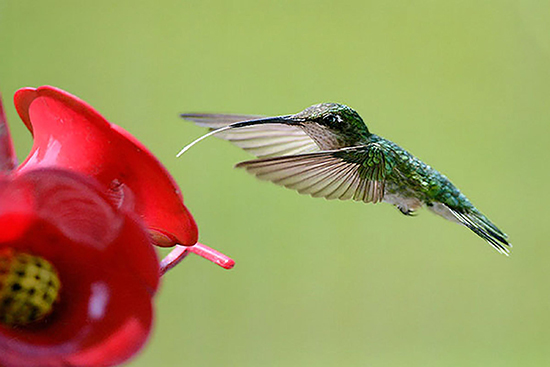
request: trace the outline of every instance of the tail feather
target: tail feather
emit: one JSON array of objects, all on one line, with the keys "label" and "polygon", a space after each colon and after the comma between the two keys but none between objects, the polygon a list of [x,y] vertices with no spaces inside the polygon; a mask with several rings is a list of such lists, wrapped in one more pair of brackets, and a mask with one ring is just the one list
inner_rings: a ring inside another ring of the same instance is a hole
[{"label": "tail feather", "polygon": [[511,244],[508,240],[508,236],[487,219],[484,215],[477,211],[462,212],[451,208],[449,209],[456,219],[462,224],[484,239],[499,252],[508,256],[510,252]]}]

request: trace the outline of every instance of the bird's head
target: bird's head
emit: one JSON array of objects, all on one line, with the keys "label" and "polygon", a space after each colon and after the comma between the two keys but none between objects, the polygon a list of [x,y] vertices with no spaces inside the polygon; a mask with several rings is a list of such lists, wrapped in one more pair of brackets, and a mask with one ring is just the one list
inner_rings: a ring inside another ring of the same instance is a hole
[{"label": "bird's head", "polygon": [[[209,136],[232,129],[243,128],[262,125],[279,124],[293,126],[302,129],[319,144],[323,144],[330,140],[330,146],[333,147],[336,141],[336,145],[349,146],[359,143],[365,138],[371,135],[362,119],[356,111],[346,105],[334,103],[322,103],[311,106],[296,114],[284,115],[272,117],[257,118],[231,123],[211,131],[186,146],[178,153],[178,157],[188,150],[193,145]],[[198,115],[191,114],[183,116],[196,118]],[[327,140],[326,136],[332,137]]]},{"label": "bird's head", "polygon": [[309,107],[302,111],[294,115],[290,116],[291,120],[298,122],[302,124],[315,123],[334,130],[342,130],[357,129],[368,134],[368,130],[363,120],[355,110],[345,105],[336,103],[321,103]]}]

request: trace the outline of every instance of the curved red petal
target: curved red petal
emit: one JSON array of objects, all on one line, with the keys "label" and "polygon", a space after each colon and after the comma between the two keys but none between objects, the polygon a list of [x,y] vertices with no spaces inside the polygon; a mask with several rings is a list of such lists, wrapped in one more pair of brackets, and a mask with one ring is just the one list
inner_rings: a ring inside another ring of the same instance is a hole
[{"label": "curved red petal", "polygon": [[[108,336],[101,343],[77,352],[70,356],[65,357],[69,365],[78,366],[103,366],[107,358],[112,366],[116,366],[129,359],[135,354],[137,345],[139,349],[148,339],[143,337],[148,335],[151,328],[151,322],[146,324],[141,320],[134,317],[129,317],[126,321],[116,332]],[[135,307],[145,309],[140,312],[152,314],[150,303],[145,302],[136,305]]]},{"label": "curved red petal", "polygon": [[[13,179],[0,181],[0,203],[11,201],[15,204],[0,213],[0,227],[5,228],[11,225],[11,214],[16,213],[27,217],[28,226],[19,237],[0,242],[0,248],[9,248],[43,257],[52,263],[58,272],[62,285],[60,299],[53,312],[43,323],[30,327],[16,329],[0,326],[0,365],[29,365],[76,366],[117,365],[137,352],[146,341],[150,331],[152,319],[151,299],[158,286],[159,278],[159,267],[157,258],[146,231],[137,219],[118,211],[99,186],[83,175],[56,169],[39,169],[23,173]],[[101,245],[90,240],[90,232],[94,229],[80,220],[83,210],[96,217],[97,225],[110,228],[99,233],[97,239],[104,241]],[[58,226],[61,220],[55,217],[57,212],[51,209],[53,203],[70,208],[58,212],[63,219],[73,224],[72,233]],[[12,195],[12,187],[22,188],[35,198],[29,202],[24,195]],[[79,191],[84,200],[76,201],[74,205],[59,199],[72,197],[73,191]],[[67,196],[67,186],[72,186],[72,190]],[[17,210],[19,204],[28,210]]]},{"label": "curved red petal", "polygon": [[3,107],[1,95],[0,96],[0,172],[8,172],[14,169],[17,164],[17,162],[7,122]]},{"label": "curved red petal", "polygon": [[33,193],[36,198],[35,209],[36,215],[48,221],[57,228],[72,241],[81,243],[92,247],[101,248],[112,242],[118,236],[123,219],[105,195],[99,195],[95,192],[98,188],[92,187],[88,179],[84,180],[81,176],[77,178],[73,174],[57,169],[35,169],[19,176],[17,182],[18,186],[25,183],[32,185]]},{"label": "curved red petal", "polygon": [[22,235],[32,223],[33,218],[34,196],[32,193],[32,186],[23,184],[15,186],[11,182],[11,176],[0,176],[0,217],[5,218],[5,224],[0,231],[0,243],[14,240]]},{"label": "curved red petal", "polygon": [[183,203],[183,199],[178,186],[162,164],[136,139],[118,126],[111,124],[90,106],[76,97],[56,88],[45,86],[36,89],[26,88],[19,90],[15,95],[15,102],[18,113],[33,135],[34,143],[30,154],[18,170],[23,171],[32,168],[48,166],[62,167],[81,172],[96,178],[107,188],[116,189],[123,185],[128,186],[135,195],[135,210],[145,221],[148,227],[159,234],[158,238],[164,239],[159,245],[170,246],[177,243],[188,246],[197,243],[198,231],[194,220]]},{"label": "curved red petal", "polygon": [[[2,198],[11,204],[1,210],[8,214],[14,214],[24,211],[34,218],[42,220],[53,226],[72,242],[77,244],[81,251],[85,247],[97,252],[116,251],[115,257],[131,268],[135,278],[140,280],[154,291],[158,285],[158,263],[155,251],[150,245],[147,233],[136,217],[118,209],[95,181],[81,174],[55,168],[42,168],[24,172],[4,184],[7,199]],[[119,240],[121,236],[129,239],[117,246],[112,244]],[[47,250],[52,251],[56,246],[49,246]],[[132,236],[136,233],[138,237],[134,240]]]}]

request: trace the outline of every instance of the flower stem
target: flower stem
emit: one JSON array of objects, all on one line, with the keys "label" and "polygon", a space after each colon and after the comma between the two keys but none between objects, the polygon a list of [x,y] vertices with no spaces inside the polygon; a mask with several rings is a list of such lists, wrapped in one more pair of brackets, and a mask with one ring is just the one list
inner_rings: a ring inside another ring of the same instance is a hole
[{"label": "flower stem", "polygon": [[235,265],[235,261],[227,256],[201,243],[197,243],[192,246],[184,246],[178,245],[160,262],[160,272],[161,276],[181,262],[186,257],[192,252],[206,259],[211,261],[225,269],[231,269]]}]

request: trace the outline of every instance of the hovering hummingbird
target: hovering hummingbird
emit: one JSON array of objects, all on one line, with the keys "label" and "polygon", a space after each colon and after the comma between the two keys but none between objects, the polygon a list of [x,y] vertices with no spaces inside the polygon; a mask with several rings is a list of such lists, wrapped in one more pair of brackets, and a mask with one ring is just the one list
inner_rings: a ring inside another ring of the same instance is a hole
[{"label": "hovering hummingbird", "polygon": [[405,215],[413,215],[417,209],[425,205],[431,211],[447,219],[465,226],[492,245],[498,252],[508,255],[510,244],[507,236],[484,215],[443,175],[394,143],[370,132],[362,119],[356,111],[345,105],[333,103],[321,103],[310,107],[296,114],[273,117],[267,117],[245,115],[207,114],[181,114],[182,117],[199,125],[209,127],[211,131],[189,144],[179,152],[178,157],[199,141],[214,134],[231,142],[259,158],[239,163],[235,167],[244,168],[258,177],[312,196],[333,199],[362,201],[366,203],[386,202],[394,205]]}]

